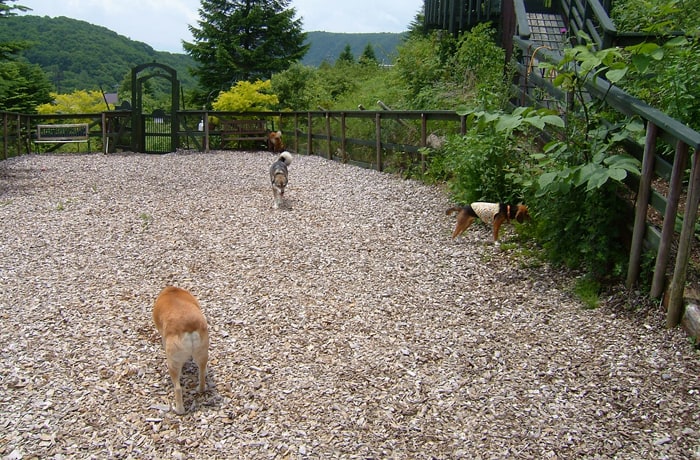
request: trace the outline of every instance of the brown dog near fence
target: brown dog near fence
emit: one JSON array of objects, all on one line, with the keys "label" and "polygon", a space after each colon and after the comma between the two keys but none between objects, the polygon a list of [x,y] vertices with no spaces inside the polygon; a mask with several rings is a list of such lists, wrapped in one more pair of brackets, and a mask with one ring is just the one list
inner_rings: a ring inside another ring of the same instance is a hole
[{"label": "brown dog near fence", "polygon": [[275,132],[270,132],[268,135],[268,148],[271,152],[276,153],[281,153],[284,149],[284,145],[282,141],[282,131],[277,131]]}]

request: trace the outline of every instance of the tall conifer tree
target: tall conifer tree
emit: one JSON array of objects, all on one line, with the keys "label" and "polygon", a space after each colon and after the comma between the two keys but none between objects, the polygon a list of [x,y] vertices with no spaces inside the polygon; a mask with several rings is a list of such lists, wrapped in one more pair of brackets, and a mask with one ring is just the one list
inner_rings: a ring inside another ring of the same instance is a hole
[{"label": "tall conifer tree", "polygon": [[198,78],[201,89],[208,93],[219,90],[227,90],[238,81],[251,81],[270,78],[272,74],[285,70],[293,63],[301,59],[307,53],[309,45],[305,44],[306,34],[302,32],[301,19],[295,19],[296,10],[289,6],[290,0],[201,0],[199,27],[189,26],[193,39],[193,43],[183,42],[184,50],[200,65],[191,72]]}]

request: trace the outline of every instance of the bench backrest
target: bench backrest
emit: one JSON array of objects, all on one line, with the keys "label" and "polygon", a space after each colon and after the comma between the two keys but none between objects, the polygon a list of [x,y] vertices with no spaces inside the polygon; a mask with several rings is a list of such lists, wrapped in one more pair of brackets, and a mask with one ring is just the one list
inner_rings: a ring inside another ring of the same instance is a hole
[{"label": "bench backrest", "polygon": [[266,120],[221,120],[221,127],[224,132],[232,134],[262,134],[266,133]]},{"label": "bench backrest", "polygon": [[64,141],[87,140],[89,139],[89,125],[86,123],[78,123],[74,124],[64,124],[42,125],[37,125],[37,141]]}]

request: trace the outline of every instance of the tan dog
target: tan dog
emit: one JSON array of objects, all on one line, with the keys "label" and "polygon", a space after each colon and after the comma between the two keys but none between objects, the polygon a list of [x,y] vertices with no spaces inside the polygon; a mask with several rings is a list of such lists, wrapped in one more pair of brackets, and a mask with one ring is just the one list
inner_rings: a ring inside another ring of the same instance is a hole
[{"label": "tan dog", "polygon": [[270,132],[268,135],[268,147],[271,152],[275,153],[279,153],[284,150],[284,146],[282,140],[282,131],[277,131],[275,132]]},{"label": "tan dog", "polygon": [[155,302],[153,310],[153,320],[162,337],[164,349],[166,353],[168,370],[174,386],[175,400],[175,412],[180,415],[185,412],[180,378],[183,365],[191,358],[197,363],[199,374],[199,392],[203,392],[205,388],[206,372],[208,357],[209,338],[207,321],[202,313],[198,302],[192,294],[185,290],[177,287],[169,286],[161,291]]},{"label": "tan dog", "polygon": [[470,205],[453,207],[447,210],[445,214],[450,215],[457,212],[457,223],[452,235],[452,240],[469,228],[476,218],[481,219],[484,223],[493,225],[493,239],[495,243],[498,239],[499,229],[504,222],[509,222],[512,218],[521,223],[530,218],[527,206],[521,204],[515,205],[500,203],[474,202]]}]

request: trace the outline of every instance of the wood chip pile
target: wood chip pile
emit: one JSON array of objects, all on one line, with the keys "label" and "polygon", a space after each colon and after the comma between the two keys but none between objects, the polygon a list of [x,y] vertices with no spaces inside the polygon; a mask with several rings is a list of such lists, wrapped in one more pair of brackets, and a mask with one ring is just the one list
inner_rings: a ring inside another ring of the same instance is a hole
[{"label": "wood chip pile", "polygon": [[[0,455],[3,459],[44,458],[225,459],[231,458],[608,459],[700,459],[700,360],[681,329],[665,330],[663,313],[653,306],[627,310],[614,301],[590,311],[571,295],[572,274],[526,260],[507,245],[488,244],[490,228],[474,224],[463,239],[450,240],[454,220],[443,213],[452,204],[439,188],[314,157],[296,155],[289,169],[287,209],[273,210],[268,168],[274,157],[265,152],[181,152],[165,155],[57,155],[25,156],[0,162]],[[169,408],[174,396],[161,344],[150,315],[155,296],[168,283],[187,288],[199,299],[212,331],[207,392],[196,394],[196,366],[185,365],[183,384],[187,413],[179,417]],[[511,226],[500,231],[504,243],[514,236]]]}]

